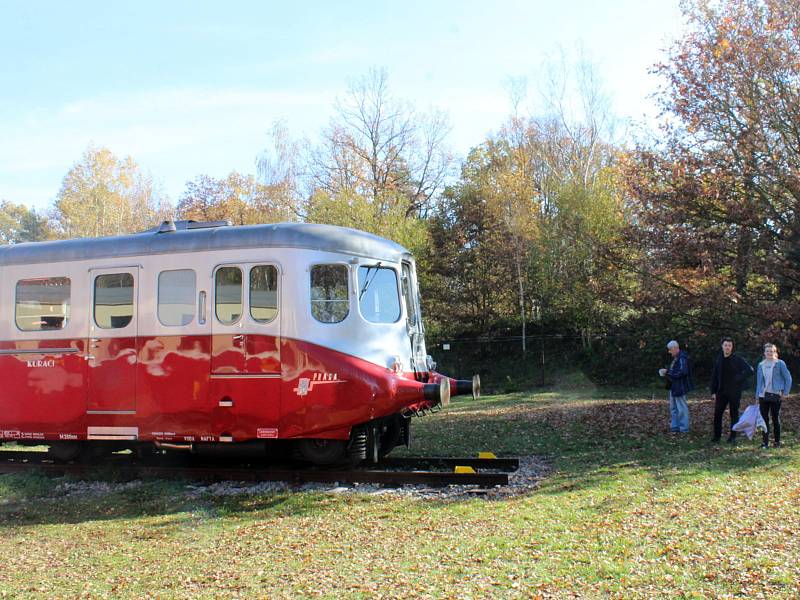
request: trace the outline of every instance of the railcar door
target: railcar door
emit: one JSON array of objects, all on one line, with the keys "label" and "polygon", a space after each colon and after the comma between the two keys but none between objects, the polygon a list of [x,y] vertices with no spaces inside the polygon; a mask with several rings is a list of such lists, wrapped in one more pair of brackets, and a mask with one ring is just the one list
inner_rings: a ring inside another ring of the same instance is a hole
[{"label": "railcar door", "polygon": [[278,422],[280,414],[280,320],[278,316],[279,270],[276,265],[266,262],[221,266],[215,270],[212,329],[211,394],[217,405],[214,410],[213,424],[216,435],[236,440],[258,438],[266,439],[278,437]]},{"label": "railcar door", "polygon": [[137,316],[139,268],[135,266],[122,268],[90,269],[91,301],[87,347],[87,414],[134,414],[136,410],[137,339],[138,335]]}]

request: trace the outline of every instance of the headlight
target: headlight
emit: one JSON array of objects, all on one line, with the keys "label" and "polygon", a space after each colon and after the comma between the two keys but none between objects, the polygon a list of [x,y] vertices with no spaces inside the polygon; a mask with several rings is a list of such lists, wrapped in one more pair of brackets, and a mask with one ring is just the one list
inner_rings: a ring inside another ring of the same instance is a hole
[{"label": "headlight", "polygon": [[435,371],[437,366],[437,363],[436,363],[431,355],[427,355],[426,358],[426,365],[428,369],[429,372]]},{"label": "headlight", "polygon": [[398,355],[392,358],[390,362],[390,368],[398,375],[402,374],[404,370],[401,357]]}]

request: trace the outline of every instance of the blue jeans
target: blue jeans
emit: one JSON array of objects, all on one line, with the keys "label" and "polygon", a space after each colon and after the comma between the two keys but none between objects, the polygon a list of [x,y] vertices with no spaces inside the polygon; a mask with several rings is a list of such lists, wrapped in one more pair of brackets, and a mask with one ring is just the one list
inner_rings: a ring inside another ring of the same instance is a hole
[{"label": "blue jeans", "polygon": [[689,428],[689,412],[687,402],[686,395],[680,396],[673,396],[671,392],[669,395],[671,419],[671,430],[674,432],[688,432]]}]

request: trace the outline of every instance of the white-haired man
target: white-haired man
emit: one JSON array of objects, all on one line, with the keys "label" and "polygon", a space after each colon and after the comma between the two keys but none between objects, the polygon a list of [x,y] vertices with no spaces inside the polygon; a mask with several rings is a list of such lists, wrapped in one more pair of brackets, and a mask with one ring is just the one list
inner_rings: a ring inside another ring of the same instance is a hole
[{"label": "white-haired man", "polygon": [[671,420],[671,431],[682,433],[689,432],[689,413],[687,401],[687,393],[693,389],[691,374],[691,367],[688,355],[681,350],[677,341],[672,340],[667,343],[667,348],[672,358],[670,366],[659,370],[660,375],[666,377],[668,383]]}]

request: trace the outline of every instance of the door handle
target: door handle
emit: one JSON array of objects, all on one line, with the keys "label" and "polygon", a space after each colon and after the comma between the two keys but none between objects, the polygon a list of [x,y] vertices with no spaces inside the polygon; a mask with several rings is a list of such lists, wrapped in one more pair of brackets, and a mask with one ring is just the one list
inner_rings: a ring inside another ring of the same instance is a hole
[{"label": "door handle", "polygon": [[95,358],[95,356],[90,354],[86,354],[84,357],[84,360],[88,361],[90,360],[94,360]]},{"label": "door handle", "polygon": [[240,341],[244,339],[244,334],[238,334],[233,336],[233,340]]},{"label": "door handle", "polygon": [[206,324],[206,292],[204,291],[199,292],[198,305],[198,320],[199,324]]}]

